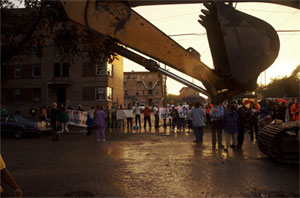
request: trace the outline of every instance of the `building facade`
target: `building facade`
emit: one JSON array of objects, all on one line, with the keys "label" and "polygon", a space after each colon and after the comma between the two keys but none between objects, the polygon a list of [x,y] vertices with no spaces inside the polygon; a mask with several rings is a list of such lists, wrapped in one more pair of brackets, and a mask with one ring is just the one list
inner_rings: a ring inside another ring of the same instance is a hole
[{"label": "building facade", "polygon": [[182,102],[185,103],[190,104],[194,104],[196,102],[205,103],[205,99],[198,94],[200,93],[192,88],[188,87],[184,87],[179,91],[180,93],[180,95],[179,96]]},{"label": "building facade", "polygon": [[1,103],[6,105],[9,113],[13,113],[16,111],[20,111],[22,115],[28,114],[29,108],[33,105],[37,108],[41,106],[48,106],[55,102],[60,104],[71,105],[75,110],[80,103],[84,110],[88,110],[93,106],[101,105],[108,106],[112,106],[113,104],[124,105],[123,76],[123,58],[119,56],[111,63],[104,61],[100,64],[96,64],[95,61],[86,59],[81,57],[75,57],[73,63],[66,61],[61,61],[62,59],[55,47],[50,47],[45,50],[44,56],[40,59],[34,56],[22,56],[15,58],[6,65],[1,65]]},{"label": "building facade", "polygon": [[148,106],[153,106],[156,102],[159,106],[163,106],[163,101],[165,97],[164,84],[163,76],[160,73],[156,72],[124,72],[124,103],[126,108],[129,106],[135,105],[137,103],[143,103]]}]

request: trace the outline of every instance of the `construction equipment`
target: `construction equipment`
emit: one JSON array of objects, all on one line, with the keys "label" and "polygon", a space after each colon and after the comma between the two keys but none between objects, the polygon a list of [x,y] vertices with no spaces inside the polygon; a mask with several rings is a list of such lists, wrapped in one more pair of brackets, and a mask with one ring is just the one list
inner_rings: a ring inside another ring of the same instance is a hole
[{"label": "construction equipment", "polygon": [[[121,55],[139,64],[144,66],[151,71],[159,71],[187,85],[192,87],[202,93],[209,96],[214,100],[224,100],[245,91],[253,91],[256,87],[257,78],[261,72],[268,68],[277,57],[279,50],[279,39],[275,30],[267,23],[259,19],[236,10],[230,3],[228,4],[219,1],[210,3],[206,0],[182,1],[111,1],[89,0],[76,1],[60,0],[68,17],[77,23],[86,27],[103,39],[110,42],[108,48]],[[185,49],[158,29],[144,18],[134,11],[131,7],[143,5],[176,4],[175,3],[203,3],[208,10],[202,10],[204,15],[201,15],[199,22],[206,28],[209,43],[214,62],[215,70],[211,69],[200,60],[200,54],[192,48]],[[156,61],[163,63],[196,79],[202,82],[205,88],[194,86],[189,82],[184,82],[179,77],[160,68]],[[297,0],[290,1],[264,1],[267,2],[280,4],[297,8],[298,4]],[[127,49],[126,47],[133,49],[145,55],[154,59],[154,60],[147,59]],[[246,0],[231,0],[228,2],[246,2]]]},{"label": "construction equipment", "polygon": [[259,133],[258,140],[258,145],[260,150],[265,154],[277,161],[285,163],[299,163],[299,131],[300,121],[291,121],[287,123],[281,123],[283,122],[277,123],[275,122],[265,126]]}]

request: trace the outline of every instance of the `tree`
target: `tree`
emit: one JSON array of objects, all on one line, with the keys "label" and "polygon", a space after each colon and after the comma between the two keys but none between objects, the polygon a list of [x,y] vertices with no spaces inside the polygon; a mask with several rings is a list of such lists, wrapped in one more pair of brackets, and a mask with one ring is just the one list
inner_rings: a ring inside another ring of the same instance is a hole
[{"label": "tree", "polygon": [[[22,54],[34,54],[38,57],[42,57],[47,47],[53,45],[57,48],[63,59],[68,59],[71,63],[74,57],[79,56],[86,56],[93,60],[99,60],[103,61],[103,59],[111,61],[115,58],[115,54],[110,50],[107,47],[110,43],[96,35],[83,26],[80,26],[69,20],[65,13],[64,9],[58,1],[36,0],[18,0],[17,3],[24,3],[25,7],[24,9],[15,9],[16,3],[9,0],[4,0],[0,2],[2,19],[1,26],[2,31],[1,36],[1,64],[4,64],[8,62],[13,58],[17,57]],[[81,47],[87,45],[89,47]]]},{"label": "tree", "polygon": [[266,86],[259,86],[256,90],[257,93],[260,93],[266,97],[299,97],[300,76],[300,66],[299,64],[291,74],[290,76],[281,78],[277,78],[271,79],[271,82]]}]

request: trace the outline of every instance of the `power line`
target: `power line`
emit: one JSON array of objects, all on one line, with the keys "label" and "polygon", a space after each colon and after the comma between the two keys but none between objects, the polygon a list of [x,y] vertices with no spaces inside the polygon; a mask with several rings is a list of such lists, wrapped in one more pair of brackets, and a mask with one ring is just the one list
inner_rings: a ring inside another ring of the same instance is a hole
[{"label": "power line", "polygon": [[170,16],[161,18],[151,19],[148,21],[159,21],[168,19],[173,18],[177,18],[183,16],[191,15],[196,13],[200,13],[200,11],[196,11],[192,12],[183,14]]},{"label": "power line", "polygon": [[294,12],[283,11],[279,11],[273,10],[275,11],[269,10],[262,10],[250,9],[244,8],[246,9],[239,9],[242,10],[248,11],[259,12],[269,12],[273,14],[277,14],[278,13],[279,14],[286,13],[289,14],[287,13],[292,13]]},{"label": "power line", "polygon": [[[179,33],[181,34],[177,34],[167,35],[170,37],[187,36],[203,36],[207,34],[208,33]],[[300,30],[276,30],[276,32],[281,33],[293,33],[300,32]]]}]

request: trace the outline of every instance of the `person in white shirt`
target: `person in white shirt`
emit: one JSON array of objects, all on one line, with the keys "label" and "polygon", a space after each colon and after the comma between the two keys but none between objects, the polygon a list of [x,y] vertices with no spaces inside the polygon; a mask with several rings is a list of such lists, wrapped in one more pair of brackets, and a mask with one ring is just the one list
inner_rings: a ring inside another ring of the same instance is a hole
[{"label": "person in white shirt", "polygon": [[185,117],[186,111],[183,105],[181,103],[180,106],[178,110],[179,118],[178,123],[178,127],[177,125],[178,130],[182,130],[180,129],[183,128],[183,133],[185,130]]},{"label": "person in white shirt", "polygon": [[135,109],[135,123],[137,127],[137,123],[139,119],[139,126],[141,129],[141,121],[140,116],[141,112],[141,108],[140,108],[138,103],[137,102]]}]

